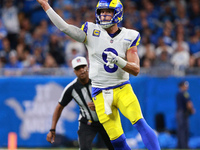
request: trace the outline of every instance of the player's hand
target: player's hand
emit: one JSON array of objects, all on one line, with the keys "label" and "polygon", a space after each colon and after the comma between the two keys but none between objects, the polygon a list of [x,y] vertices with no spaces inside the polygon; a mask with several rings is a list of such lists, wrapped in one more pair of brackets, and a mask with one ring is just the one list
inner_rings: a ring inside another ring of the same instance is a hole
[{"label": "player's hand", "polygon": [[41,5],[45,3],[48,3],[48,0],[37,0],[37,2]]},{"label": "player's hand", "polygon": [[106,51],[103,53],[107,54],[107,59],[105,59],[109,62],[106,63],[106,66],[110,66],[108,65],[115,63],[113,64],[117,63],[118,59],[118,56],[114,54],[115,53],[108,51],[110,52]]},{"label": "player's hand", "polygon": [[95,106],[93,102],[88,102],[87,104],[89,108],[93,111],[95,111]]},{"label": "player's hand", "polygon": [[48,0],[37,0],[37,1],[41,6],[44,10],[45,12],[50,8],[51,8],[48,2]]},{"label": "player's hand", "polygon": [[55,142],[55,132],[54,131],[50,131],[47,135],[46,140],[51,143],[51,144]]}]

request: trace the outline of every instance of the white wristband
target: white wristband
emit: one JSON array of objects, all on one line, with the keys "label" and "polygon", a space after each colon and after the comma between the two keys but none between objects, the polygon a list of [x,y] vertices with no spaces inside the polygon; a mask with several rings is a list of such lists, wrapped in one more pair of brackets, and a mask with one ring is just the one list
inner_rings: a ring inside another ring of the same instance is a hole
[{"label": "white wristband", "polygon": [[118,59],[117,57],[117,62],[115,64],[121,68],[124,68],[126,66],[127,62],[127,61],[122,58],[118,56],[117,55]]}]

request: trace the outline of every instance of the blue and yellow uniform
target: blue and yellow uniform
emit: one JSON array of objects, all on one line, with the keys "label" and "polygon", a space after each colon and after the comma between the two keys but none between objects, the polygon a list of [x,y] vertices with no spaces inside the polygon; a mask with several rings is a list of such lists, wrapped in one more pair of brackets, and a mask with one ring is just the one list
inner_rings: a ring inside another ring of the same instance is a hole
[{"label": "blue and yellow uniform", "polygon": [[[112,67],[106,65],[107,61],[106,60],[106,56],[105,51],[111,51],[122,58],[126,59],[125,58],[126,51],[135,46],[139,45],[140,37],[139,32],[130,29],[122,28],[119,29],[119,33],[113,37],[107,34],[106,30],[101,27],[100,25],[88,22],[87,22],[82,26],[82,30],[86,33],[87,37],[85,44],[89,52],[90,68],[89,75],[92,80],[92,94],[99,120],[102,123],[109,135],[111,140],[115,140],[116,139],[123,134],[118,108],[130,121],[133,124],[143,117],[138,100],[133,91],[129,81],[129,73],[128,73],[116,65]],[[103,95],[101,91],[108,89],[113,89],[113,102],[111,108],[113,113],[110,115],[105,114],[105,107]]]},{"label": "blue and yellow uniform", "polygon": [[[125,71],[125,68],[137,72],[139,70],[137,64],[136,65],[137,71],[130,69],[131,63],[127,65],[127,58],[132,60],[136,58],[136,51],[134,51],[139,44],[140,39],[140,35],[138,31],[132,29],[118,28],[117,25],[123,18],[123,7],[120,0],[99,0],[95,13],[96,17],[96,23],[86,22],[81,29],[67,23],[63,20],[51,9],[47,10],[47,14],[55,25],[62,31],[74,39],[85,44],[88,51],[90,65],[89,68],[89,76],[92,81],[92,95],[96,110],[99,120],[103,125],[109,136],[113,145],[116,150],[131,150],[127,143],[121,125],[118,109],[126,116],[141,135],[145,146],[150,150],[160,150],[159,144],[156,136],[153,130],[148,125],[143,117],[138,100],[134,93],[129,81],[129,73]],[[109,34],[108,29],[113,29],[112,27],[119,29],[113,34]],[[134,58],[130,58],[129,53],[134,53]],[[106,10],[108,14],[103,14],[101,13]],[[103,19],[102,18],[111,17],[107,20]]]},{"label": "blue and yellow uniform", "polygon": [[131,85],[130,84],[126,84],[124,85],[123,85],[113,89],[113,102],[111,108],[112,112],[113,113],[109,115],[105,114],[104,100],[102,92],[97,95],[98,96],[93,97],[93,100],[95,104],[96,110],[97,113],[100,121],[103,125],[107,132],[111,140],[115,140],[116,139],[123,134],[123,130],[121,124],[120,116],[118,110],[118,108],[125,117],[129,119],[132,124],[136,123],[139,119],[143,118],[139,103],[137,98],[132,89]]}]

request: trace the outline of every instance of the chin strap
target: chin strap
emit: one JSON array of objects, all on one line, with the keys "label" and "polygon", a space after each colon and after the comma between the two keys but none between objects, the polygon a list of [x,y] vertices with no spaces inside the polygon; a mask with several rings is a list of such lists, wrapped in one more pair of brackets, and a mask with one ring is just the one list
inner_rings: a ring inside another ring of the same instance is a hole
[{"label": "chin strap", "polygon": [[100,26],[104,29],[106,29],[113,26],[115,24],[107,24],[103,25],[105,24],[100,24]]}]

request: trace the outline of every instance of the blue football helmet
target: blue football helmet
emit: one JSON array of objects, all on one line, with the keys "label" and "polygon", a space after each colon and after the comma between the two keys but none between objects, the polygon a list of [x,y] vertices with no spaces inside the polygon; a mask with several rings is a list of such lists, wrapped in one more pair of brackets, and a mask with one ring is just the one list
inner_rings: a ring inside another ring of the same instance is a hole
[{"label": "blue football helmet", "polygon": [[[123,6],[120,0],[99,0],[98,4],[97,4],[95,12],[96,18],[96,23],[102,26],[102,28],[108,28],[121,21],[122,21],[123,17]],[[101,21],[100,16],[100,9],[112,9],[114,10],[114,14],[111,20],[109,21]]]}]

